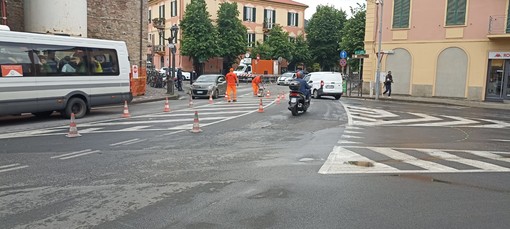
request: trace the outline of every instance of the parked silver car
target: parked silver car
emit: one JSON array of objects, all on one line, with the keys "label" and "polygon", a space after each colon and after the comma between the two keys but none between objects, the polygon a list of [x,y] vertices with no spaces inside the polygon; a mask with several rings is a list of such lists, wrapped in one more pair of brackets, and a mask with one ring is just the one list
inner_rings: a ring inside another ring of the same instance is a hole
[{"label": "parked silver car", "polygon": [[190,87],[192,98],[209,98],[211,94],[214,99],[218,98],[220,95],[224,95],[226,92],[226,81],[225,76],[218,74],[205,74],[207,75],[202,75],[198,77]]}]

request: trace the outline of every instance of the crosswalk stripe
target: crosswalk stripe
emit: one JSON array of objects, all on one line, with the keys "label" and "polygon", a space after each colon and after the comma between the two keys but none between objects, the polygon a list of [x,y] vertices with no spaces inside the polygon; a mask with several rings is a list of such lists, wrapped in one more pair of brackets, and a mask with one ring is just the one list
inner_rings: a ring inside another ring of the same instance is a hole
[{"label": "crosswalk stripe", "polygon": [[422,160],[404,153],[394,150],[390,148],[379,148],[369,147],[367,148],[371,150],[389,157],[396,160],[401,160],[405,163],[420,167],[427,170],[436,170],[440,172],[455,172],[459,170],[453,168],[432,162],[424,160]]},{"label": "crosswalk stripe", "polygon": [[360,134],[361,132],[352,131],[348,130],[344,131],[345,134]]},{"label": "crosswalk stripe", "polygon": [[355,142],[346,140],[340,140],[336,143],[341,144],[361,144],[359,142]]},{"label": "crosswalk stripe", "polygon": [[80,128],[79,133],[89,133],[94,132],[105,128],[87,128],[85,129],[81,129]]},{"label": "crosswalk stripe", "polygon": [[[333,150],[328,157],[328,158],[321,168],[319,169],[318,173],[323,174],[348,173],[362,173],[399,172],[399,170],[390,166],[371,160],[365,157],[351,151],[342,147],[335,146]],[[372,163],[374,167],[365,167],[361,168],[358,166],[349,164],[348,161],[360,161]]]},{"label": "crosswalk stripe", "polygon": [[452,154],[437,150],[425,149],[418,149],[418,150],[426,153],[432,156],[440,158],[444,160],[454,161],[474,167],[479,168],[484,170],[495,171],[510,171],[510,168],[507,168],[485,162],[462,158]]},{"label": "crosswalk stripe", "polygon": [[465,151],[469,153],[477,156],[486,158],[496,160],[510,163],[510,158],[506,158],[502,156],[497,154],[497,152],[493,152],[477,151]]},{"label": "crosswalk stripe", "polygon": [[342,135],[342,138],[352,139],[350,138],[357,139],[361,138],[363,137],[348,135]]},{"label": "crosswalk stripe", "polygon": [[[321,174],[351,174],[358,173],[362,174],[391,173],[457,173],[502,172],[510,172],[510,166],[506,167],[506,163],[510,163],[510,158],[501,155],[510,155],[510,152],[479,151],[471,150],[450,150],[428,149],[404,148],[373,147],[357,146],[350,145],[344,147],[337,145],[333,149],[325,162],[318,172]],[[374,160],[362,155],[356,152],[364,149],[369,150],[391,159],[396,162],[395,167],[385,164],[386,160],[382,161]],[[426,155],[430,155],[435,160],[421,159],[400,151],[402,150],[411,150],[421,152]],[[459,169],[451,167],[447,164],[435,162],[434,160],[463,164],[472,168],[464,169]],[[456,153],[463,154],[471,154],[480,158],[480,160],[470,159],[455,155]],[[398,163],[408,164],[421,169],[399,169]],[[363,166],[363,163],[372,163],[372,166]],[[485,162],[484,158],[488,159],[487,161],[493,160],[493,163]],[[497,165],[495,160],[505,162]]]},{"label": "crosswalk stripe", "polygon": [[128,140],[120,142],[110,144],[110,146],[115,146],[124,144],[140,140],[139,138],[135,138],[135,139]]},{"label": "crosswalk stripe", "polygon": [[2,169],[12,167],[18,166],[21,164],[18,163],[14,163],[16,164],[12,164],[1,166],[0,165],[0,169]]}]

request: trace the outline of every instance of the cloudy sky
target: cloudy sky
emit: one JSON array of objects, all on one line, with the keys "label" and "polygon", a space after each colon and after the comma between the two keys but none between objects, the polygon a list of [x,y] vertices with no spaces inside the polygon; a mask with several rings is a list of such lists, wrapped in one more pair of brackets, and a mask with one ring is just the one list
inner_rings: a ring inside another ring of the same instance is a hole
[{"label": "cloudy sky", "polygon": [[365,0],[293,0],[297,2],[303,3],[309,6],[305,12],[305,19],[310,19],[313,14],[315,11],[317,5],[331,5],[338,9],[342,9],[348,13],[349,16],[350,14],[350,9],[349,5],[355,7],[357,3],[364,3],[367,1]]}]

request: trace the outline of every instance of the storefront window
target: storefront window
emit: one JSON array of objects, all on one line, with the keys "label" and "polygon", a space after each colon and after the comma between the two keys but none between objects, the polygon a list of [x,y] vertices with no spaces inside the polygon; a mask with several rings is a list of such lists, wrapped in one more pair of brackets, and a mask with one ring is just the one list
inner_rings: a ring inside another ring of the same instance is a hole
[{"label": "storefront window", "polygon": [[488,77],[487,90],[487,96],[490,97],[501,97],[502,95],[503,84],[504,66],[505,60],[495,59],[490,61],[489,78]]}]

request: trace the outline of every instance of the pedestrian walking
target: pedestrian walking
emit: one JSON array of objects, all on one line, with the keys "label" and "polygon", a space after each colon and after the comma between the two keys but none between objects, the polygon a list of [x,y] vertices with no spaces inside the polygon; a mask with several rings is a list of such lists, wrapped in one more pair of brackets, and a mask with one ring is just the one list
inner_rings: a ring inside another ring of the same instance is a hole
[{"label": "pedestrian walking", "polygon": [[393,83],[393,79],[392,76],[391,71],[388,71],[388,74],[386,75],[384,83],[385,87],[385,92],[384,90],[383,95],[387,93],[388,93],[388,97],[391,98],[391,84]]},{"label": "pedestrian walking", "polygon": [[233,99],[233,102],[237,102],[237,91],[236,87],[238,83],[238,79],[235,73],[233,73],[234,69],[232,68],[230,68],[230,72],[226,74],[227,87],[227,91],[226,91],[228,102],[231,102],[231,99]]},{"label": "pedestrian walking", "polygon": [[184,78],[182,73],[182,69],[180,68],[178,68],[177,73],[177,87],[178,91],[183,91],[182,85],[183,81],[183,77]]}]

